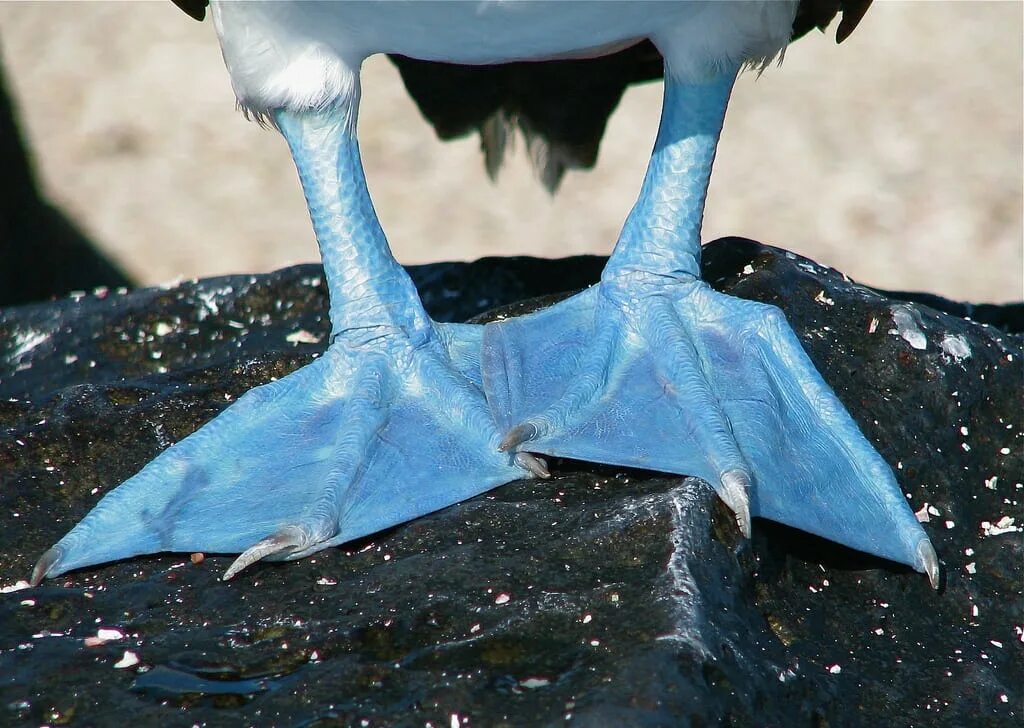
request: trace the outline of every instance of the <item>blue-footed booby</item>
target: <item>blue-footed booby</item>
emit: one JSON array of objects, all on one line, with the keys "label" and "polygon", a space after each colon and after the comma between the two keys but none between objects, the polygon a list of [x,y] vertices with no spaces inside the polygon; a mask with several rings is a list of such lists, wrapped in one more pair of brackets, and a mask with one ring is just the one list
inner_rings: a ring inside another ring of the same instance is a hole
[{"label": "blue-footed booby", "polygon": [[[717,293],[700,278],[700,231],[711,170],[734,79],[743,67],[764,69],[794,37],[843,13],[839,40],[855,27],[869,0],[602,2],[483,0],[460,2],[221,2],[208,3],[235,95],[244,113],[276,127],[290,147],[318,241],[330,296],[331,341],[323,356],[279,381],[256,387],[195,433],[173,445],[109,494],[37,562],[32,582],[86,566],[158,551],[239,553],[224,579],[262,559],[296,559],[404,522],[522,477],[548,475],[544,454],[698,476],[711,484],[749,537],[752,516],[775,520],[924,572],[937,584],[938,557],[887,465],[816,370],[778,308]],[[392,54],[421,109],[442,133],[481,129],[493,168],[500,155],[500,130],[488,125],[510,107],[526,132],[545,145],[541,176],[552,189],[566,167],[592,165],[604,124],[628,83],[664,76],[663,114],[645,179],[598,284],[543,311],[482,326],[441,324],[429,318],[408,275],[392,256],[366,187],[357,139],[361,62],[377,53]],[[207,0],[175,0],[201,19]],[[506,71],[519,82],[498,82]]]}]

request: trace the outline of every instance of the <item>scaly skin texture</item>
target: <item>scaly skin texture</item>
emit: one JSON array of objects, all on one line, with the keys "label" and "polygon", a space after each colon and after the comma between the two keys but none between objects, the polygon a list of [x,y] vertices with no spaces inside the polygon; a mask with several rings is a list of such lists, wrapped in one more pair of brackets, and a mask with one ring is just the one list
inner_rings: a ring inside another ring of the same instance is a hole
[{"label": "scaly skin texture", "polygon": [[391,255],[366,189],[354,131],[357,96],[350,103],[320,111],[273,113],[295,159],[318,239],[331,298],[332,344],[322,358],[281,380],[255,389],[199,431],[173,446],[110,494],[40,560],[32,581],[90,564],[165,550],[243,553],[225,574],[226,579],[261,558],[298,558],[431,512],[529,473],[547,475],[535,452],[700,476],[712,484],[749,536],[752,516],[764,516],[924,571],[937,584],[937,558],[887,467],[819,376],[778,309],[713,292],[699,277],[701,219],[711,168],[736,69],[702,83],[683,84],[669,76],[660,131],[643,188],[598,286],[545,311],[485,327],[436,325],[424,312],[411,281]]},{"label": "scaly skin texture", "polygon": [[366,187],[355,131],[355,103],[325,113],[309,112],[298,114],[280,111],[274,115],[275,122],[287,141],[299,174],[331,293],[330,312],[333,327],[332,340],[342,336],[356,344],[384,334],[386,329],[400,331],[413,338],[430,336],[431,323],[421,305],[413,283],[392,255]]},{"label": "scaly skin texture", "polygon": [[412,281],[391,255],[365,186],[354,129],[353,108],[341,107],[321,112],[275,114],[275,121],[291,147],[320,245],[331,301],[332,343],[322,357],[281,380],[251,390],[211,422],[163,453],[105,497],[75,528],[41,558],[32,581],[84,566],[159,551],[243,552],[225,574],[226,579],[260,558],[293,559],[410,520],[530,473],[518,464],[544,471],[532,456],[499,452],[499,436],[479,386],[463,372],[478,374],[479,328],[437,325],[425,314]]},{"label": "scaly skin texture", "polygon": [[718,294],[700,279],[700,224],[714,155],[735,73],[734,69],[704,84],[683,84],[669,77],[658,139],[643,186],[598,286],[537,314],[488,325],[484,338],[483,365],[485,389],[496,418],[506,431],[503,448],[699,476],[710,482],[736,515],[740,528],[749,535],[751,516],[764,516],[876,555],[913,566],[937,584],[938,560],[923,530],[906,503],[889,466],[869,444],[834,393],[821,378],[777,308]]},{"label": "scaly skin texture", "polygon": [[637,201],[630,213],[602,276],[603,282],[612,283],[629,278],[639,283],[653,276],[689,281],[700,278],[700,234],[705,201],[718,142],[736,73],[735,68],[704,84],[684,84],[669,78],[665,85],[662,117],[654,149]]}]

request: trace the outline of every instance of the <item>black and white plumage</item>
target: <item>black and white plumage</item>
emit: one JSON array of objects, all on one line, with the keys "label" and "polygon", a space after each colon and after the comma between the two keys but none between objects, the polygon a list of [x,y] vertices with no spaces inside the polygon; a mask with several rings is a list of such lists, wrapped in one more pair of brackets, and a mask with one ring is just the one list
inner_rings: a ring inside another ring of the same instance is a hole
[{"label": "black and white plumage", "polygon": [[[645,39],[611,54],[585,58],[515,62],[479,66],[424,60],[398,54],[388,55],[399,71],[407,91],[443,141],[478,132],[488,174],[495,177],[503,159],[509,137],[519,129],[541,182],[551,191],[556,191],[566,170],[593,168],[608,121],[629,85],[662,79],[664,71],[662,55],[650,40]],[[823,32],[839,14],[841,18],[835,35],[838,43],[846,39],[859,23],[873,0],[800,0],[793,19],[791,40],[795,40],[816,29]],[[209,0],[172,0],[195,20],[204,20]]]},{"label": "black and white plumage", "polygon": [[[389,56],[400,72],[407,91],[443,141],[477,131],[488,172],[493,179],[503,159],[507,138],[518,129],[523,136],[539,178],[550,191],[556,191],[566,170],[593,168],[609,117],[629,85],[662,79],[664,73],[662,55],[651,41],[645,40],[615,53],[592,58],[525,62],[487,66],[470,66],[424,61],[399,55]],[[839,12],[843,14],[835,37],[840,43],[853,32],[872,0],[801,0],[792,25],[792,41],[815,29],[824,31]]]}]

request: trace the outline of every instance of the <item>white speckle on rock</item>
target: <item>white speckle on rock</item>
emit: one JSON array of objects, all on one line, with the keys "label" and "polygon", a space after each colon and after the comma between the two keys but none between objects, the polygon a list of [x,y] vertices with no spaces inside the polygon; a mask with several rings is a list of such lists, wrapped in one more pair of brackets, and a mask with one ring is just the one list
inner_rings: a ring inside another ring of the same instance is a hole
[{"label": "white speckle on rock", "polygon": [[946,520],[944,524],[948,531],[949,530],[953,529],[955,526],[955,522],[950,520]]},{"label": "white speckle on rock", "polygon": [[14,592],[29,588],[31,586],[29,582],[25,580],[19,580],[11,585],[0,587],[0,594],[2,594]]},{"label": "white speckle on rock", "polygon": [[42,332],[29,330],[25,331],[17,330],[12,337],[13,347],[9,355],[9,361],[12,363],[18,363],[26,355],[49,338],[49,334]]},{"label": "white speckle on rock", "polygon": [[1000,454],[1004,455],[1008,455],[1010,454],[1010,450],[1008,447],[1004,447],[1000,449]]},{"label": "white speckle on rock", "polygon": [[219,313],[219,307],[217,301],[217,293],[210,291],[197,292],[197,297],[204,307],[197,310],[196,313],[198,320],[203,321],[207,316],[211,314],[215,315]]},{"label": "white speckle on rock", "polygon": [[877,329],[879,321],[876,317],[872,317],[871,321],[870,321],[868,329],[868,333],[871,334],[875,333]]},{"label": "white speckle on rock", "polygon": [[549,686],[551,681],[546,678],[540,677],[531,677],[519,681],[520,686],[527,689],[534,689]]},{"label": "white speckle on rock", "polygon": [[1015,526],[1015,517],[1004,516],[994,525],[988,521],[982,521],[981,526],[984,536],[996,536],[1006,533],[1010,533],[1024,530],[1019,527]]},{"label": "white speckle on rock", "polygon": [[922,523],[930,522],[930,516],[928,510],[928,504],[926,503],[914,514],[918,521]]},{"label": "white speckle on rock", "polygon": [[984,484],[986,488],[992,490],[996,490],[998,482],[998,476],[993,476],[990,478],[985,478]]},{"label": "white speckle on rock", "polygon": [[961,335],[955,335],[945,334],[940,343],[940,347],[945,354],[951,357],[958,362],[964,359],[970,358],[972,354],[971,348],[965,338]]},{"label": "white speckle on rock", "polygon": [[827,667],[829,674],[840,674],[842,669],[840,665],[836,664]]},{"label": "white speckle on rock", "polygon": [[746,264],[741,272],[745,275],[749,275],[753,273],[754,273],[754,269],[751,264]]},{"label": "white speckle on rock", "polygon": [[970,562],[965,565],[965,570],[970,574],[976,574],[976,562]]},{"label": "white speckle on rock", "polygon": [[96,635],[84,638],[83,642],[86,647],[92,647],[99,646],[107,642],[120,640],[124,638],[123,634],[120,630],[111,628],[101,628],[97,630]]},{"label": "white speckle on rock", "polygon": [[834,299],[827,297],[824,290],[821,290],[816,296],[814,300],[819,303],[829,306],[834,306]]},{"label": "white speckle on rock", "polygon": [[495,605],[500,605],[508,603],[510,600],[510,595],[506,593],[502,592],[497,595],[494,601]]},{"label": "white speckle on rock", "polygon": [[121,658],[113,667],[116,669],[123,669],[132,667],[138,664],[140,660],[134,652],[126,650]]},{"label": "white speckle on rock", "polygon": [[895,305],[890,308],[896,328],[889,331],[889,333],[900,336],[913,348],[919,350],[925,350],[927,346],[927,339],[918,324],[916,311],[905,305]]},{"label": "white speckle on rock", "polygon": [[321,342],[321,338],[304,329],[300,329],[291,333],[286,336],[286,341],[290,343],[316,344]]}]

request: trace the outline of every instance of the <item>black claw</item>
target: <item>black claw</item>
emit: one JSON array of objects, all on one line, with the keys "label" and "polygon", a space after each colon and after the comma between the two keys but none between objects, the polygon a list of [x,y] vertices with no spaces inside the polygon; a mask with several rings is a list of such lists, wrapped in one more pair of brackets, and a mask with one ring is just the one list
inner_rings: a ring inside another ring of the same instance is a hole
[{"label": "black claw", "polygon": [[63,551],[56,547],[51,547],[38,560],[33,569],[29,582],[32,587],[36,587],[46,578],[48,574],[58,563],[63,555]]},{"label": "black claw", "polygon": [[743,537],[749,539],[751,534],[750,497],[749,493],[751,480],[749,473],[742,470],[734,469],[726,472],[721,476],[722,499],[733,512]]},{"label": "black claw", "polygon": [[499,451],[505,452],[514,448],[537,437],[539,433],[537,426],[530,422],[525,422],[515,427],[509,431],[499,445]]},{"label": "black claw", "polygon": [[534,476],[545,479],[550,478],[550,472],[544,459],[529,453],[521,452],[515,455],[514,460],[516,464],[530,471]]},{"label": "black claw", "polygon": [[258,542],[237,557],[221,577],[221,581],[228,581],[240,572],[255,563],[270,556],[291,553],[306,547],[311,541],[308,531],[300,526],[286,526],[281,528],[274,534]]},{"label": "black claw", "polygon": [[929,541],[925,540],[919,543],[917,548],[918,560],[918,568],[927,574],[931,586],[934,590],[938,590],[940,586],[940,573],[938,559],[935,550]]}]

